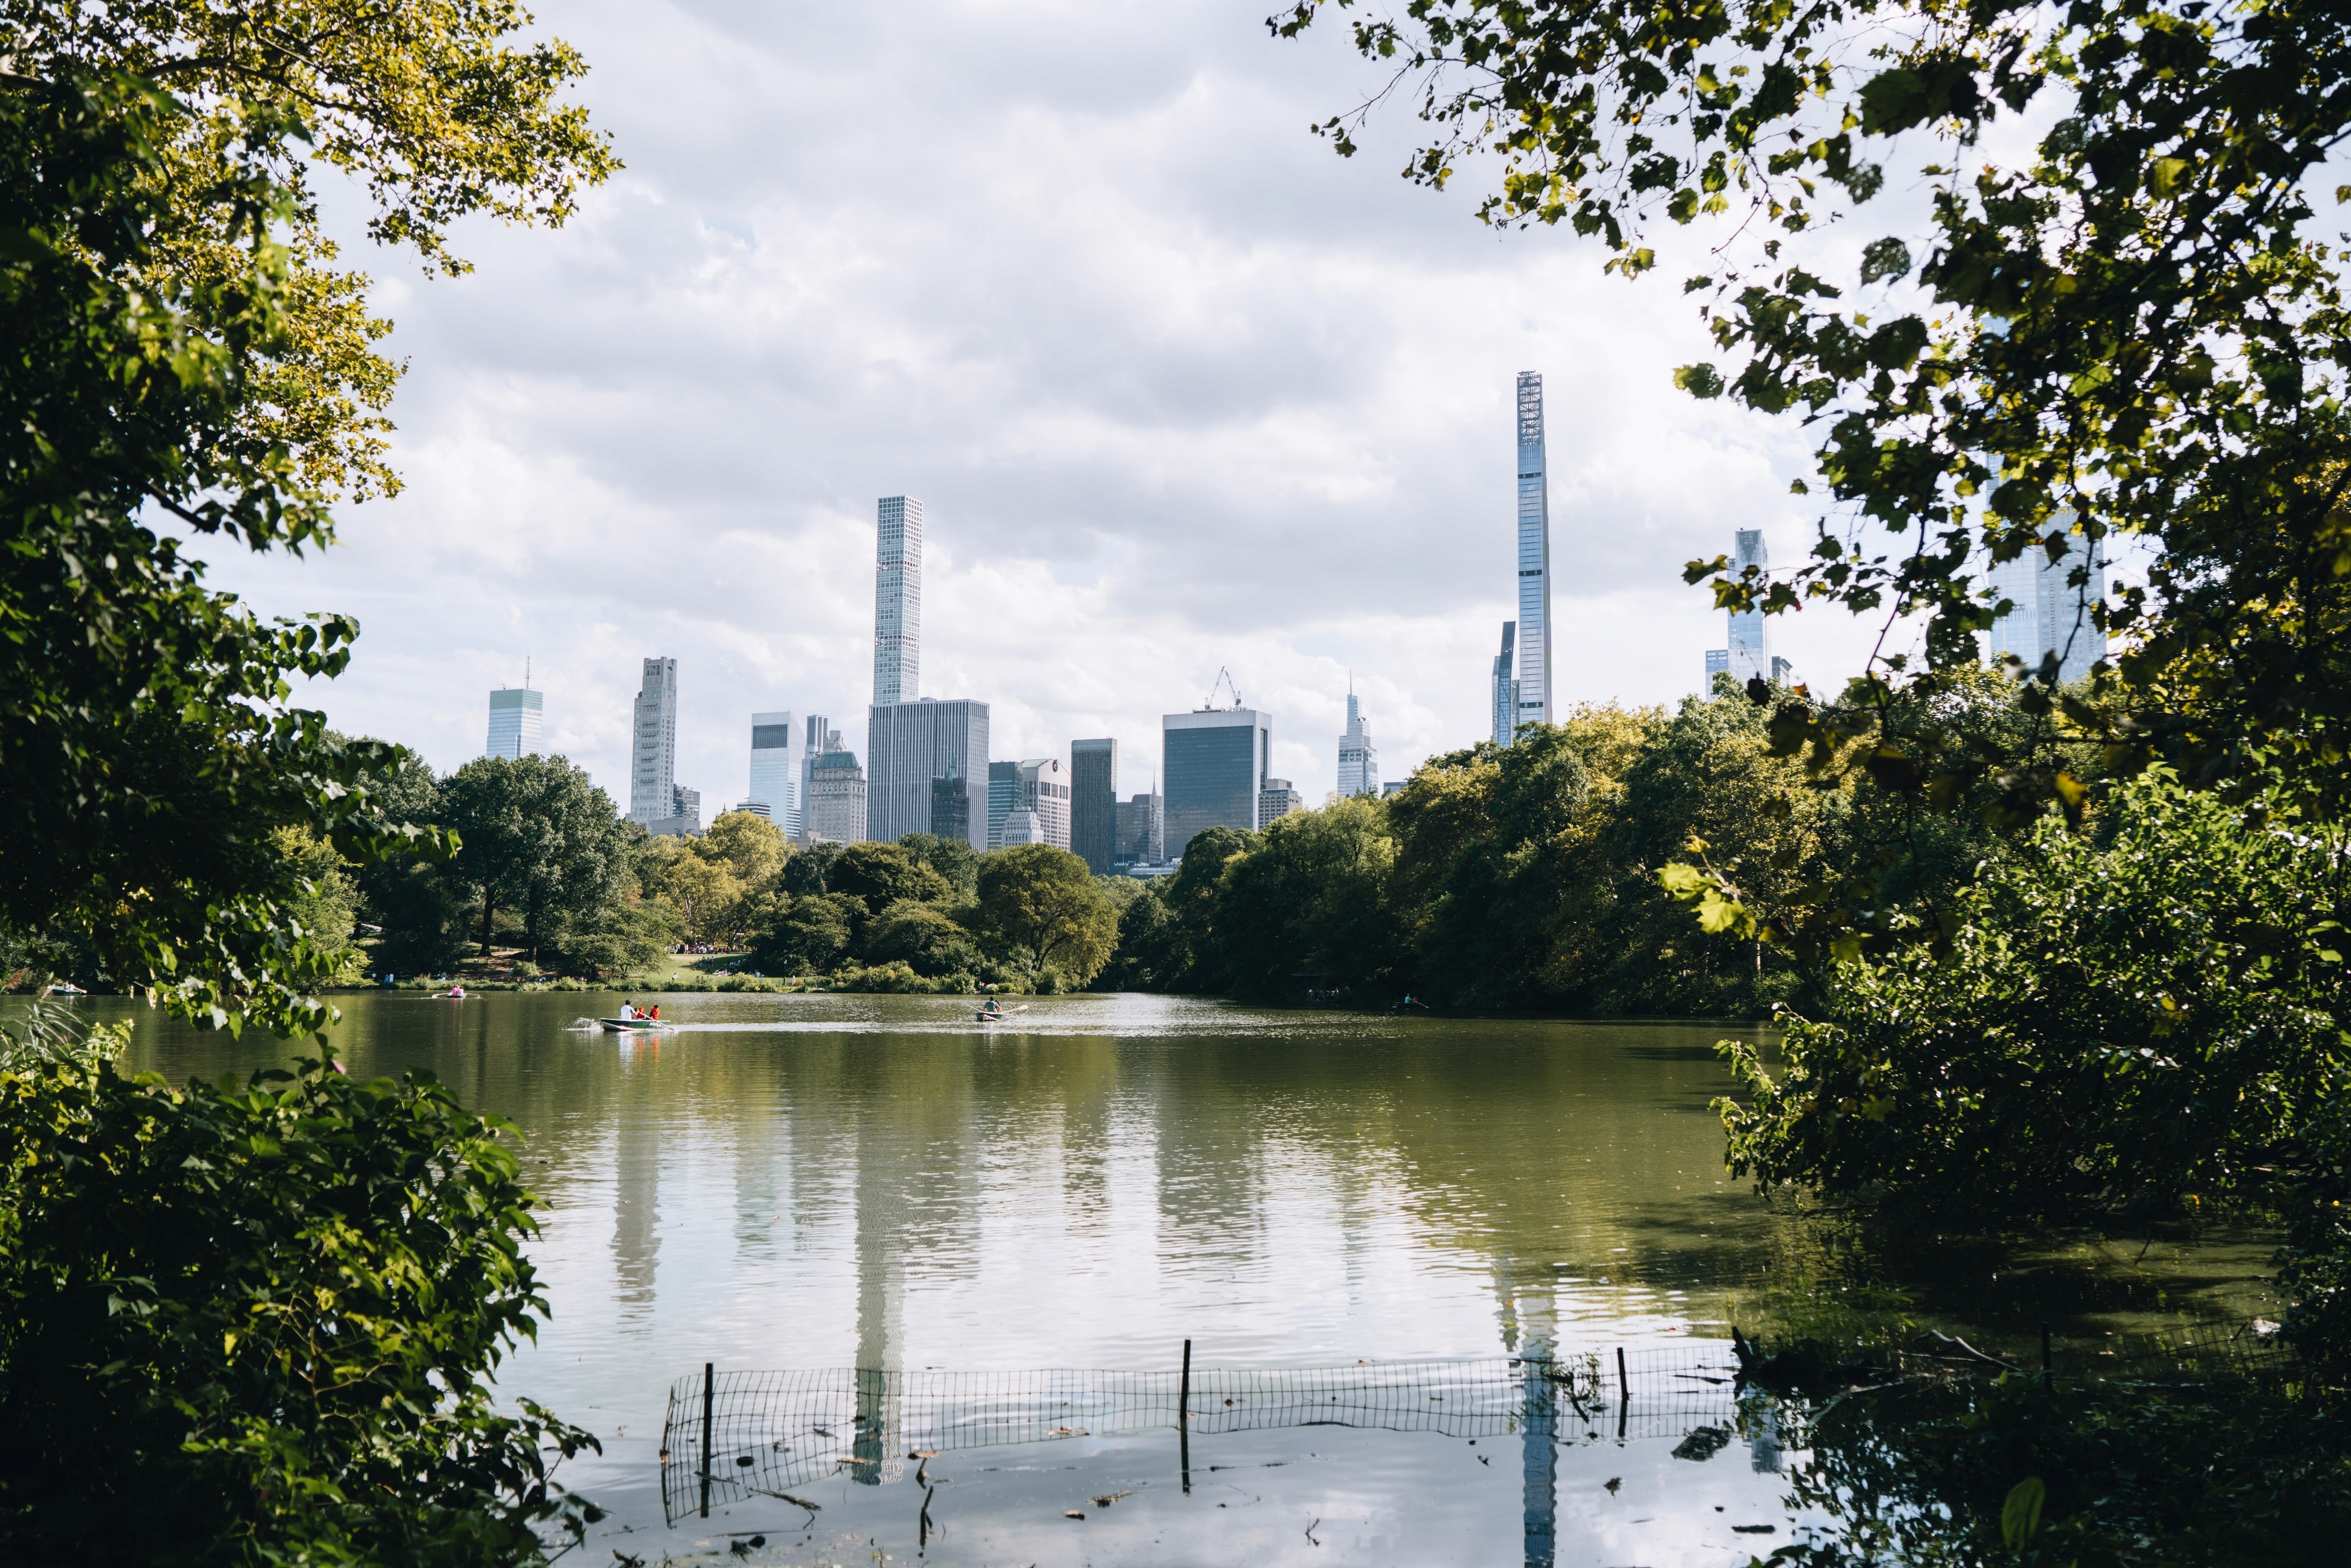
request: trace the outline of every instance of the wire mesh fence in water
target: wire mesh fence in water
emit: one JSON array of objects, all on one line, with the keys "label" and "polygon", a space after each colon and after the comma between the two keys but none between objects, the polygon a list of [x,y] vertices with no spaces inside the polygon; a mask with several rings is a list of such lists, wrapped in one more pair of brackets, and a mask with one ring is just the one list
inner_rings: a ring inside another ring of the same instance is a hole
[{"label": "wire mesh fence in water", "polygon": [[896,1479],[925,1458],[955,1450],[1176,1427],[1184,1408],[1191,1436],[1311,1427],[1347,1427],[1472,1437],[1516,1434],[1539,1422],[1562,1436],[1656,1437],[1730,1418],[1736,1365],[1727,1342],[1625,1350],[1604,1356],[1510,1357],[1282,1369],[1191,1368],[1153,1372],[1069,1369],[996,1373],[854,1369],[718,1373],[680,1379],[670,1390],[662,1451],[664,1512],[674,1521],[707,1503],[726,1504],[841,1474],[870,1484]]},{"label": "wire mesh fence in water", "polygon": [[[1730,1341],[1692,1340],[1677,1344],[1537,1355],[1275,1369],[959,1371],[846,1369],[704,1373],[678,1380],[670,1389],[661,1453],[664,1515],[670,1520],[841,1475],[870,1485],[895,1479],[927,1458],[956,1450],[1178,1427],[1194,1435],[1334,1426],[1482,1438],[1540,1431],[1560,1439],[1680,1437],[1704,1427],[1729,1429],[1737,1423],[1740,1364]],[[2291,1364],[2271,1324],[2213,1325],[2064,1349],[2052,1362],[2064,1375],[2158,1379],[2274,1373]],[[2040,1351],[1991,1350],[1928,1333],[1901,1343],[1847,1347],[1820,1359],[1777,1362],[1782,1377],[1865,1378],[2041,1370]],[[1748,1375],[1762,1389],[1777,1382],[1769,1364]]]}]

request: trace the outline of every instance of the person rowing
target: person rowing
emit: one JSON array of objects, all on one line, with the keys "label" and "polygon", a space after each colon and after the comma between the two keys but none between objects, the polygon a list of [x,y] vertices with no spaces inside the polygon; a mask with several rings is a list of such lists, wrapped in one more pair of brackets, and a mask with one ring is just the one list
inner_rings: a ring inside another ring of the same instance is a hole
[{"label": "person rowing", "polygon": [[624,1021],[634,1021],[638,1015],[632,1001],[625,999],[620,1008],[618,1017]]}]

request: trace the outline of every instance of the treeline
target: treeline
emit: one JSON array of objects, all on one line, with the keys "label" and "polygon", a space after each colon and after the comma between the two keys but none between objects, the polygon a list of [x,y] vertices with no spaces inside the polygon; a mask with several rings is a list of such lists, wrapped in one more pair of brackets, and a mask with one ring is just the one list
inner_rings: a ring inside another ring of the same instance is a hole
[{"label": "treeline", "polygon": [[[1379,1004],[1411,995],[1433,1005],[1480,1010],[1555,1010],[1593,1015],[1756,1016],[1805,994],[1813,969],[1771,942],[1708,928],[1659,880],[1664,867],[1702,857],[1734,879],[1750,910],[1793,909],[1833,875],[1867,876],[1886,905],[1917,907],[1947,900],[1998,847],[1992,829],[1975,818],[1919,814],[1867,779],[1813,789],[1798,759],[1773,754],[1769,707],[1728,691],[1671,709],[1584,706],[1557,725],[1528,727],[1508,749],[1486,743],[1431,759],[1394,797],[1342,800],[1277,821],[1264,833],[1213,829],[1192,841],[1177,874],[1152,885],[1123,914],[1119,948],[1102,985],[1281,1000],[1319,992]],[[1988,676],[1954,697],[1968,722],[1991,732],[2022,723],[2005,685]]]},{"label": "treeline", "polygon": [[774,976],[822,976],[832,984],[876,989],[962,991],[982,985],[1041,991],[1083,987],[1103,968],[1115,941],[1118,908],[1136,884],[1092,878],[1080,858],[1046,845],[979,853],[961,841],[914,833],[896,841],[794,848],[778,828],[752,812],[724,813],[698,838],[650,837],[562,757],[475,759],[444,779],[406,751],[372,784],[391,818],[417,829],[447,829],[457,843],[452,856],[346,867],[324,845],[300,844],[324,939],[365,938],[370,973],[437,972],[504,952],[517,978],[553,973],[613,980],[648,968],[682,943],[739,952],[739,968]]}]

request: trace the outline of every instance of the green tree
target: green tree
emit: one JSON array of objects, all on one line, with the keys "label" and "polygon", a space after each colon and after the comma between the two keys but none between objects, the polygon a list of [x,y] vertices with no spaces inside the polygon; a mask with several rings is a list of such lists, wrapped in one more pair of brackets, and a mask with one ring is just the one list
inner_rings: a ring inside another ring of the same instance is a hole
[{"label": "green tree", "polygon": [[2333,942],[2342,914],[2336,847],[2243,822],[2238,810],[2151,779],[2123,791],[2100,845],[2046,822],[2024,856],[1999,864],[1958,901],[1961,923],[1949,960],[1915,948],[1838,968],[1819,1018],[1791,1017],[1775,1070],[1750,1046],[1726,1046],[1750,1098],[1722,1103],[1733,1168],[1767,1185],[1799,1184],[1893,1217],[1955,1226],[2067,1223],[2178,1215],[2191,1197],[2330,1211],[2345,1196],[2340,1087],[2351,1074],[2351,1048],[2341,1027],[2346,977]]},{"label": "green tree", "polygon": [[754,936],[750,961],[764,970],[788,974],[827,971],[849,951],[854,931],[865,922],[868,912],[862,900],[850,894],[817,894],[793,896],[769,926]]},{"label": "green tree", "polygon": [[472,889],[481,910],[480,939],[486,956],[494,944],[498,907],[517,911],[533,947],[558,946],[570,923],[590,917],[619,896],[632,870],[629,833],[605,793],[562,757],[476,758],[442,782],[439,818],[461,841],[454,869]]},{"label": "green tree", "polygon": [[756,813],[737,810],[719,814],[695,847],[704,858],[724,863],[734,879],[750,893],[766,890],[778,883],[791,852],[783,831]]},{"label": "green tree", "polygon": [[152,1077],[126,1081],[96,1051],[26,1048],[0,1052],[0,1559],[52,1564],[328,1563],[504,1565],[539,1558],[533,1526],[565,1518],[574,1531],[597,1516],[549,1482],[549,1463],[595,1443],[531,1404],[495,1398],[490,1375],[548,1311],[524,1247],[538,1211],[496,1120],[465,1113],[429,1076],[355,1083],[319,1061],[176,1090]]},{"label": "green tree", "polygon": [[903,835],[895,841],[931,868],[949,883],[955,895],[965,900],[976,896],[979,852],[961,837],[940,837],[924,832]]},{"label": "green tree", "polygon": [[1081,857],[1050,845],[1031,843],[991,852],[979,862],[977,902],[970,916],[971,928],[984,940],[1019,964],[1033,981],[1050,967],[1072,988],[1085,987],[1107,963],[1118,933],[1117,912]]},{"label": "green tree", "polygon": [[934,977],[977,969],[980,958],[968,932],[935,905],[904,899],[884,908],[870,924],[862,945],[869,963],[904,962],[920,975]]},{"label": "green tree", "polygon": [[1405,956],[1388,894],[1396,851],[1381,802],[1356,797],[1279,819],[1266,830],[1258,847],[1235,858],[1225,870],[1217,902],[1216,931],[1225,967],[1240,995],[1290,997],[1308,988],[1389,988]]},{"label": "green tree", "polygon": [[376,202],[378,235],[450,264],[440,236],[468,212],[559,222],[575,188],[612,166],[580,115],[552,97],[580,68],[563,46],[501,50],[522,16],[500,5],[386,9],[335,0],[296,13],[237,4],[11,7],[0,78],[0,806],[21,836],[0,865],[0,922],[16,930],[80,932],[115,974],[208,1023],[308,1027],[324,1016],[310,990],[342,961],[291,928],[301,882],[267,846],[276,829],[299,826],[358,862],[416,846],[381,820],[360,781],[384,760],[378,748],[329,737],[319,714],[288,706],[292,678],[339,674],[356,627],[340,616],[266,624],[202,582],[202,570],[140,516],[261,551],[326,545],[334,501],[389,487],[378,446],[394,369],[367,347],[385,329],[363,311],[364,277],[333,270],[306,180],[322,163],[359,172]]},{"label": "green tree", "polygon": [[914,850],[901,842],[868,841],[845,846],[825,873],[828,890],[858,897],[871,909],[881,909],[899,901],[938,902],[953,896],[953,885]]},{"label": "green tree", "polygon": [[725,860],[705,856],[694,841],[678,836],[651,840],[642,851],[640,866],[644,892],[675,910],[681,932],[691,942],[716,942],[728,934],[735,913],[747,892]]},{"label": "green tree", "polygon": [[[1950,0],[1732,1],[1722,5],[1418,0],[1353,27],[1357,47],[1417,85],[1431,136],[1406,172],[1441,187],[1473,150],[1499,158],[1499,182],[1479,211],[1490,223],[1567,223],[1614,252],[1608,268],[1635,277],[1656,264],[1649,233],[1662,219],[1725,230],[1690,289],[1726,360],[1676,372],[1688,392],[1805,419],[1830,506],[1808,561],[1777,580],[1701,560],[1719,605],[1780,613],[1816,601],[1896,622],[1920,618],[1835,701],[1790,693],[1775,715],[1774,743],[1827,777],[1862,768],[1926,808],[1960,810],[1989,786],[2005,831],[2028,830],[2044,805],[2079,810],[2085,792],[2064,743],[2086,736],[2122,773],[2167,758],[2182,781],[2327,823],[2351,809],[2351,450],[2339,246],[2316,218],[2351,118],[2351,16],[2328,1],[2086,0],[2061,6]],[[2023,729],[1986,735],[1925,722],[1945,681],[1980,663],[1977,634],[2000,608],[1986,564],[2047,559],[2086,601],[2091,552],[2129,540],[2147,579],[2087,606],[2095,626],[2127,640],[2091,690],[2060,691],[2055,663],[2028,671]],[[1862,881],[1824,889],[1816,925],[1852,929],[1873,896]],[[1324,7],[1301,0],[1274,24],[1295,35]],[[1901,193],[1906,216],[1872,216],[1883,193]],[[1350,153],[1358,116],[1324,126]]]}]

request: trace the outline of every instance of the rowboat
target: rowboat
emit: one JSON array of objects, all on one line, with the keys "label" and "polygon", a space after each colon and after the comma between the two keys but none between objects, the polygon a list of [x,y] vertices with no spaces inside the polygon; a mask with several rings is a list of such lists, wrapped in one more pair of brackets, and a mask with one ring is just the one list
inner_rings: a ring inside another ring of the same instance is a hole
[{"label": "rowboat", "polygon": [[983,1009],[976,1011],[976,1017],[980,1022],[998,1022],[1008,1020],[1018,1014],[1029,1010],[1024,1006],[1017,1009],[990,1011]]},{"label": "rowboat", "polygon": [[612,1032],[652,1032],[676,1027],[664,1020],[638,1019],[601,1018],[597,1020],[605,1030]]}]

